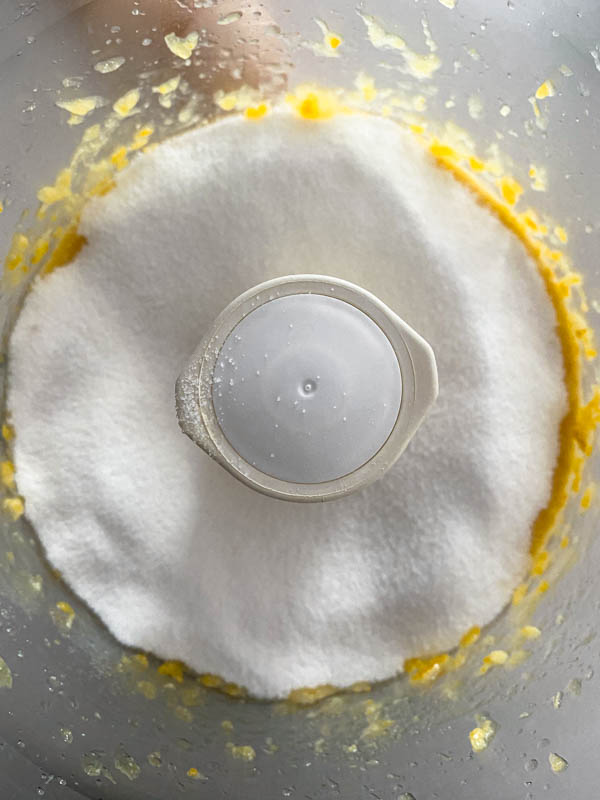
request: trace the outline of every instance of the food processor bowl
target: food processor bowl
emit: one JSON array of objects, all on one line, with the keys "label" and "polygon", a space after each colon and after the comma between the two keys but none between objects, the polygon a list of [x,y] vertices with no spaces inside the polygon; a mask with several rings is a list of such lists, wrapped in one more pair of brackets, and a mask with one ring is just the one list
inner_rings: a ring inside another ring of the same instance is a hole
[{"label": "food processor bowl", "polygon": [[[305,695],[275,703],[254,701],[216,678],[203,680],[119,645],[46,562],[34,532],[13,502],[4,503],[0,535],[0,781],[5,797],[112,800],[184,797],[237,798],[381,798],[593,798],[598,776],[595,744],[599,723],[593,710],[600,701],[596,615],[600,607],[598,505],[582,512],[580,495],[574,494],[563,514],[571,542],[546,574],[547,590],[509,608],[482,633],[460,669],[414,681],[405,675],[362,691],[333,694],[309,705]],[[0,95],[3,111],[0,132],[0,251],[5,255],[15,244],[15,231],[39,231],[48,221],[36,217],[39,188],[53,184],[61,168],[73,164],[73,192],[81,191],[88,166],[151,125],[155,142],[238,109],[242,94],[273,99],[306,83],[358,92],[369,77],[396,97],[384,113],[415,126],[423,119],[506,164],[526,191],[526,203],[568,230],[567,252],[575,270],[584,275],[590,323],[598,332],[600,215],[597,201],[600,166],[600,15],[595,1],[519,0],[491,4],[485,0],[362,0],[358,4],[336,0],[222,0],[5,0],[0,9]],[[2,295],[3,352],[34,269],[20,277],[6,267]],[[404,42],[406,48],[378,47],[367,37],[367,14]],[[482,675],[479,666],[493,644],[523,655]],[[188,64],[164,42],[171,32],[184,42],[192,31],[199,35]],[[484,751],[474,752],[468,733],[489,718],[495,734]],[[515,646],[513,633],[526,623],[540,628],[540,637]],[[586,464],[581,491],[594,483],[600,466],[596,454]],[[415,70],[408,52],[429,54],[434,73]],[[81,151],[82,134],[95,124],[102,127],[93,147]],[[121,115],[114,103],[139,87],[139,99]],[[96,97],[86,115],[68,110],[71,100]],[[588,393],[597,376],[593,359],[585,367],[584,384]],[[342,43],[329,53],[322,39],[327,29]],[[177,91],[152,90],[179,74]],[[550,79],[551,96],[536,91]],[[9,486],[4,499],[16,498]]]}]

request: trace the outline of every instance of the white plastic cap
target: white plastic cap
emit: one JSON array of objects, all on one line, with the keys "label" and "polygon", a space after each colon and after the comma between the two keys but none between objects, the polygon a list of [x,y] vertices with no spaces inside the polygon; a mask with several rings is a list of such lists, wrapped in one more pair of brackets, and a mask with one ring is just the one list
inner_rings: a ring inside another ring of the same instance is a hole
[{"label": "white plastic cap", "polygon": [[239,297],[220,315],[176,383],[177,414],[183,431],[236,477],[261,492],[282,499],[301,501],[322,501],[345,495],[380,477],[396,461],[437,396],[437,371],[431,346],[373,295],[350,283],[329,277],[302,275],[282,278],[259,285]]},{"label": "white plastic cap", "polygon": [[229,444],[252,466],[282,481],[310,484],[336,480],[361,467],[379,451],[392,431],[400,409],[402,382],[399,364],[390,341],[372,319],[355,306],[333,297],[316,294],[295,294],[268,301],[252,311],[234,328],[225,341],[214,369],[212,398],[218,422]]}]

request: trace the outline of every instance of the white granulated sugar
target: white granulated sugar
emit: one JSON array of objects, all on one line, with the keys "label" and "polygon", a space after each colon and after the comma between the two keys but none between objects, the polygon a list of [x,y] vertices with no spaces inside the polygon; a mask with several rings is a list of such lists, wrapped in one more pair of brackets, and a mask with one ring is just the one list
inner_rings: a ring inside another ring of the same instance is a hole
[{"label": "white granulated sugar", "polygon": [[[25,495],[27,512],[52,563],[122,642],[185,662],[198,671],[216,673],[262,697],[280,697],[297,687],[388,678],[402,669],[403,659],[451,648],[471,625],[487,623],[501,610],[529,566],[530,525],[549,498],[566,395],[554,312],[540,277],[521,243],[393,122],[359,115],[309,123],[281,110],[256,123],[237,118],[190,132],[142,156],[120,175],[114,192],[89,202],[80,225],[89,242],[70,265],[35,283],[12,335],[9,405],[16,428],[15,455],[19,490]],[[217,313],[246,288],[276,276],[305,272],[332,274],[373,291],[430,342],[437,355],[441,396],[394,470],[368,489],[333,503],[301,505],[269,499],[240,484],[180,433],[174,407],[175,378]]]}]

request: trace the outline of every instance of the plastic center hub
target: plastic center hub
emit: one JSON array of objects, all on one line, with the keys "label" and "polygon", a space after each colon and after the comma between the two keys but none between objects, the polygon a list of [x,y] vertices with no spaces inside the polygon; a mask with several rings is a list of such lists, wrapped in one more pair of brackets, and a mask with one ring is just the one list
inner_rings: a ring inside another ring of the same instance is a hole
[{"label": "plastic center hub", "polygon": [[382,477],[393,466],[421,424],[438,393],[437,369],[432,348],[414,329],[374,295],[355,284],[330,276],[302,274],[279,277],[250,288],[233,300],[215,319],[177,379],[175,394],[178,421],[183,432],[234,477],[269,497],[296,502],[321,502],[342,498]]},{"label": "plastic center hub", "polygon": [[315,484],[335,480],[353,472],[369,461],[384,445],[395,425],[400,409],[402,394],[402,378],[397,356],[386,334],[367,314],[344,300],[317,294],[295,294],[270,300],[246,315],[227,337],[217,358],[213,375],[212,398],[217,421],[228,442],[246,462],[266,474],[290,483]]}]

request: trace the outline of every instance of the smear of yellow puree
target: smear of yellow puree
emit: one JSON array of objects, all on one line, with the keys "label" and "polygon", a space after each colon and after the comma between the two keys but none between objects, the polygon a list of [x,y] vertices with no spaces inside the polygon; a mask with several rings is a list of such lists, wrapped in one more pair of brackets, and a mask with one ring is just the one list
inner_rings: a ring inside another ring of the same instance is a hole
[{"label": "smear of yellow puree", "polygon": [[[600,388],[596,387],[588,403],[583,404],[581,388],[582,351],[589,359],[595,357],[591,332],[583,317],[568,307],[572,287],[580,284],[581,277],[565,269],[563,255],[539,239],[547,231],[531,208],[519,213],[514,208],[524,190],[512,176],[503,176],[497,180],[498,194],[476,179],[472,170],[481,172],[484,162],[470,154],[463,154],[444,142],[428,136],[423,125],[408,126],[434,158],[439,166],[447,170],[461,183],[511,231],[517,236],[536,263],[555,311],[558,335],[564,362],[568,409],[560,425],[560,445],[549,502],[539,513],[533,525],[531,538],[532,576],[541,575],[549,562],[548,554],[544,549],[571,491],[578,491],[583,462],[591,453],[594,430],[600,421]],[[43,275],[70,262],[85,244],[85,238],[78,233],[79,214],[75,213],[68,227],[59,226],[37,241],[31,243],[25,233],[16,233],[5,264],[5,275],[17,272],[20,279],[51,250],[42,270]],[[287,104],[302,118],[315,121],[326,120],[340,113],[357,113],[345,104],[340,93],[307,86],[286,97]],[[479,638],[479,628],[475,627],[465,634],[453,655],[446,653],[406,660],[404,668],[414,682],[430,683],[449,670],[459,668],[466,660],[466,650]],[[139,130],[130,146],[116,149],[108,165],[104,162],[87,196],[104,194],[113,188],[112,173],[126,166],[129,152],[144,148],[152,132],[151,127]],[[71,190],[69,170],[62,170],[53,187],[46,187],[38,193],[42,204],[38,217],[45,214],[52,203],[69,199]],[[289,697],[296,705],[316,702],[338,691],[333,685],[295,690]],[[201,676],[201,682],[235,696],[244,696],[244,690],[215,676]],[[179,682],[183,679],[184,667],[178,662],[165,662],[158,670]],[[269,107],[265,102],[247,109],[245,117],[256,122],[268,113]],[[527,592],[528,584],[523,584],[515,590],[514,602],[519,602]],[[549,587],[543,580],[536,589],[541,593]],[[369,684],[357,684],[353,691],[363,691]]]},{"label": "smear of yellow puree", "polygon": [[[531,552],[534,557],[542,550],[560,513],[568,500],[572,477],[578,472],[578,457],[590,455],[594,431],[600,420],[600,389],[596,387],[588,404],[583,404],[581,389],[581,340],[590,335],[589,328],[582,317],[568,308],[569,288],[580,276],[558,276],[555,270],[558,259],[554,250],[533,235],[525,217],[514,211],[511,204],[503,201],[480,183],[456,160],[460,156],[451,148],[434,140],[428,147],[439,164],[450,171],[459,181],[475,194],[478,200],[496,214],[506,227],[516,235],[536,262],[556,314],[558,335],[564,362],[568,409],[560,425],[559,433],[560,441],[559,454],[553,476],[550,501],[539,513],[532,527]],[[588,357],[594,357],[596,352],[590,351]],[[514,190],[512,178],[508,185]]]},{"label": "smear of yellow puree", "polygon": [[[532,527],[530,551],[532,556],[531,577],[542,575],[551,557],[544,548],[572,491],[578,489],[583,459],[591,455],[594,432],[600,420],[600,388],[595,387],[588,403],[583,402],[581,384],[582,348],[589,360],[597,355],[592,346],[586,343],[592,340],[592,332],[581,316],[569,308],[570,287],[579,284],[582,278],[572,273],[557,275],[557,265],[562,263],[562,255],[537,238],[538,226],[529,211],[518,213],[513,208],[523,190],[511,176],[506,176],[497,181],[502,198],[484,186],[462,165],[463,156],[452,147],[433,138],[425,143],[439,165],[447,170],[477,197],[477,201],[491,210],[503,224],[519,238],[536,263],[555,311],[559,338],[565,370],[565,383],[567,394],[567,411],[559,426],[559,452],[553,476],[549,502],[539,513]],[[457,667],[456,659],[461,657],[460,647],[454,656],[445,653],[427,657],[407,660],[403,666],[413,681],[421,683],[433,680],[444,672]],[[519,603],[528,591],[528,584],[521,584],[515,591],[513,602]],[[548,581],[541,581],[535,590],[541,594],[549,588]],[[585,508],[587,501],[585,496],[582,502]]]}]

